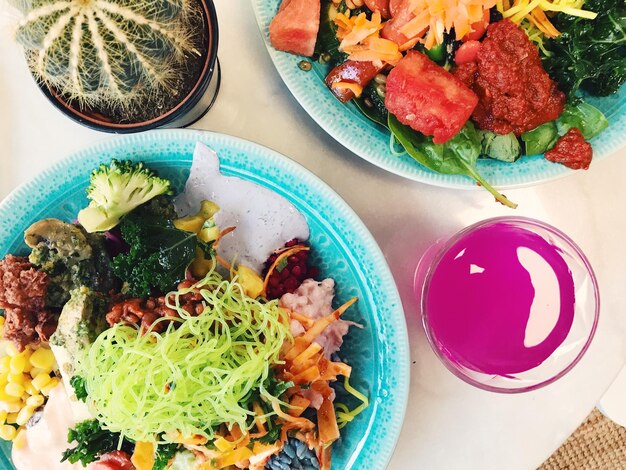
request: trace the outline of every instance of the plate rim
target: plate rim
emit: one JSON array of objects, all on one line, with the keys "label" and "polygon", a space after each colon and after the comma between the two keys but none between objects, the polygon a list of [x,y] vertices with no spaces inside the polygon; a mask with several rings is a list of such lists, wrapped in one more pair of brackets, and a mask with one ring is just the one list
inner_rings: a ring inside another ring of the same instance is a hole
[{"label": "plate rim", "polygon": [[[382,251],[372,234],[355,211],[334,189],[312,172],[299,163],[279,152],[253,141],[219,132],[190,129],[163,129],[148,131],[143,133],[115,136],[93,143],[74,151],[40,171],[16,187],[0,201],[0,214],[8,212],[29,194],[29,188],[42,183],[50,175],[57,174],[85,157],[119,148],[150,143],[158,145],[171,140],[190,143],[201,142],[209,145],[220,142],[238,149],[245,147],[252,148],[255,158],[270,156],[292,171],[305,177],[302,181],[308,186],[313,182],[317,188],[322,188],[325,198],[329,198],[344,209],[347,223],[367,248],[368,255],[377,267],[376,272],[385,290],[385,297],[396,304],[394,319],[395,334],[393,338],[395,349],[394,358],[398,359],[398,372],[392,376],[396,380],[395,397],[389,409],[392,419],[387,428],[382,445],[378,450],[379,461],[370,468],[386,468],[392,456],[399,439],[408,403],[410,384],[410,345],[404,309],[394,277]],[[366,441],[361,440],[349,458],[348,464],[353,465]],[[367,430],[377,421],[370,418]],[[378,406],[370,399],[370,406]],[[379,321],[389,321],[389,316]],[[7,244],[15,243],[7,238]]]}]

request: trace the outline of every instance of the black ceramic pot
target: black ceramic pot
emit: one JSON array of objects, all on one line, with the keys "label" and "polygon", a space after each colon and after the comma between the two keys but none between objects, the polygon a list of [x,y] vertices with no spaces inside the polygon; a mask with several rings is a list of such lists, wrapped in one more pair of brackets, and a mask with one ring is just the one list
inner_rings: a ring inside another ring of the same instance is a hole
[{"label": "black ceramic pot", "polygon": [[206,50],[202,57],[202,61],[198,78],[191,90],[173,107],[151,119],[138,122],[118,122],[95,109],[83,109],[76,103],[67,100],[54,90],[41,83],[38,84],[42,92],[52,103],[61,112],[75,121],[92,129],[105,132],[118,133],[132,133],[159,128],[175,128],[189,126],[204,116],[215,102],[219,91],[221,79],[221,73],[219,61],[217,57],[219,35],[217,17],[213,0],[199,0],[203,17],[203,24],[206,29]]}]

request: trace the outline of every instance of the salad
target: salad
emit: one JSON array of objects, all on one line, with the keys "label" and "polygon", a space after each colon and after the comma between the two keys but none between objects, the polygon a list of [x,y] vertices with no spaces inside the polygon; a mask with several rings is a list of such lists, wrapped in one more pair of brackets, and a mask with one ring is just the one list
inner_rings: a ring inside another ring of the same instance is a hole
[{"label": "salad", "polygon": [[[41,219],[23,233],[30,253],[8,254],[0,261],[0,300],[3,353],[0,359],[0,438],[13,441],[12,460],[17,469],[49,468],[130,469],[330,469],[333,443],[341,437],[340,430],[369,405],[367,396],[350,385],[351,367],[340,359],[343,337],[358,324],[343,318],[357,299],[334,306],[335,281],[322,277],[312,262],[306,220],[285,198],[252,183],[219,174],[218,155],[199,143],[184,192],[175,196],[172,183],[141,163],[114,160],[93,170],[87,192],[90,203],[77,214],[77,220]],[[254,200],[263,208],[253,212],[239,203]],[[253,247],[241,229],[254,229]]]},{"label": "salad", "polygon": [[[269,27],[270,42],[276,49],[310,57],[319,63],[330,93],[343,103],[349,103],[390,135],[390,155],[406,154],[436,173],[467,175],[493,194],[498,201],[511,207],[516,206],[488,184],[476,169],[478,158],[490,158],[512,163],[526,155],[544,154],[546,159],[576,169],[588,169],[594,152],[589,141],[609,125],[601,112],[586,101],[588,96],[608,96],[617,92],[626,79],[626,3],[603,0],[283,0]],[[311,70],[311,62],[301,61],[300,69]]]}]

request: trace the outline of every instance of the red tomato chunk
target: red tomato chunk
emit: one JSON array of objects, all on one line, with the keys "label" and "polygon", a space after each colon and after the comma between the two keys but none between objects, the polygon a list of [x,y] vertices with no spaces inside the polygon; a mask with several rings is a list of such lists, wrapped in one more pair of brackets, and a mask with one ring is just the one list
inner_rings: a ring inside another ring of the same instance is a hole
[{"label": "red tomato chunk", "polygon": [[279,50],[305,56],[309,56],[313,55],[317,37],[320,21],[320,0],[283,0],[277,14],[270,24],[269,29],[270,41],[273,47]]},{"label": "red tomato chunk", "polygon": [[401,122],[419,132],[433,137],[433,142],[437,144],[444,143],[458,133],[463,127],[471,115],[478,102],[478,97],[459,79],[430,60],[426,55],[412,50],[392,69],[387,78],[386,89],[385,106]]},{"label": "red tomato chunk", "polygon": [[486,37],[477,53],[476,61],[461,64],[453,72],[479,96],[479,102],[472,116],[481,129],[487,129],[500,134],[507,134],[513,132],[518,136],[548,121],[556,119],[564,110],[565,96],[543,69],[537,48],[533,45],[524,31],[508,19],[492,24],[488,27]]},{"label": "red tomato chunk", "polygon": [[563,136],[559,139],[554,147],[545,153],[545,158],[550,161],[562,164],[572,169],[588,169],[592,160],[593,153],[591,144],[586,142],[580,130],[576,128],[572,128]]}]

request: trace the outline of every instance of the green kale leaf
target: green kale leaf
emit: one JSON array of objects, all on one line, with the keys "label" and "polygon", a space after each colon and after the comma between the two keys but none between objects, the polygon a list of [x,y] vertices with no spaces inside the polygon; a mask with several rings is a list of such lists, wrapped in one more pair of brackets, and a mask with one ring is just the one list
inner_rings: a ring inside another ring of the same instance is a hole
[{"label": "green kale leaf", "polygon": [[132,296],[140,297],[149,295],[154,289],[160,292],[166,292],[175,288],[178,283],[185,279],[186,269],[195,257],[195,250],[197,246],[201,247],[206,254],[212,251],[210,245],[200,242],[195,234],[177,229],[170,220],[156,217],[144,217],[140,215],[131,214],[123,219],[121,226],[122,239],[130,246],[130,251],[116,256],[112,262],[113,271],[126,285],[125,292]]},{"label": "green kale leaf", "polygon": [[606,96],[616,92],[626,80],[626,2],[611,0],[586,0],[584,9],[599,13],[597,17],[593,20],[563,14],[559,14],[555,19],[555,25],[562,34],[556,38],[547,42],[546,47],[550,55],[544,59],[544,65],[552,78],[557,81],[560,89],[570,95],[581,89],[595,96]]},{"label": "green kale leaf", "polygon": [[162,444],[157,447],[155,454],[155,459],[152,470],[165,470],[169,462],[174,456],[178,449],[178,444],[173,443],[171,444]]},{"label": "green kale leaf", "polygon": [[[73,464],[79,462],[86,467],[88,464],[97,460],[103,455],[118,449],[121,438],[120,434],[101,429],[100,422],[94,419],[81,422],[77,424],[75,428],[69,430],[68,435],[68,443],[77,442],[77,446],[69,449],[63,452],[61,462],[67,461]],[[123,441],[120,449],[131,455],[135,445],[128,441]]]},{"label": "green kale leaf", "polygon": [[86,390],[86,386],[85,379],[79,376],[73,376],[70,380],[70,384],[74,389],[77,400],[85,401],[88,395]]}]

